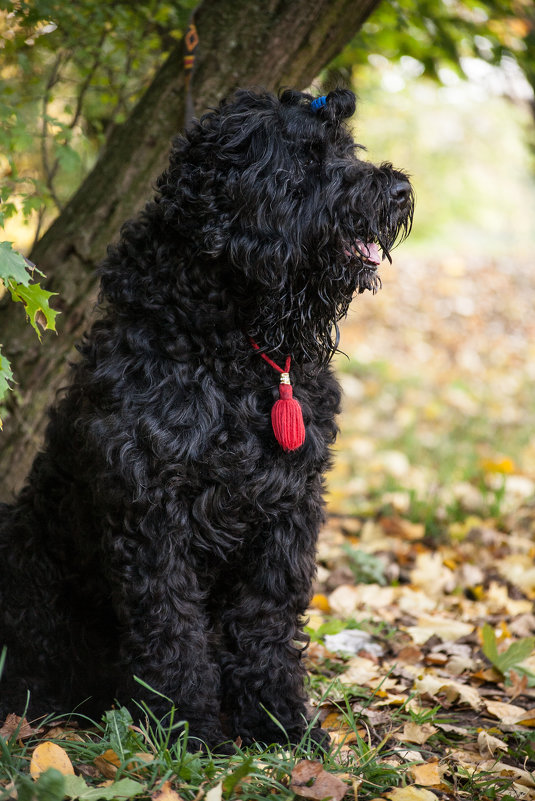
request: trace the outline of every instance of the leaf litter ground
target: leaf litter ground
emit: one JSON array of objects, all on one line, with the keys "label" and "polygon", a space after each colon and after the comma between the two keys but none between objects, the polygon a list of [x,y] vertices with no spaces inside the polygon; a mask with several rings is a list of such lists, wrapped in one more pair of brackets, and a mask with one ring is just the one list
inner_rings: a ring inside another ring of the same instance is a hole
[{"label": "leaf litter ground", "polygon": [[152,797],[156,801],[217,801],[230,798],[387,799],[391,801],[432,801],[436,799],[535,799],[535,564],[535,411],[532,388],[535,372],[535,284],[528,264],[474,264],[456,255],[432,264],[411,259],[381,270],[385,286],[376,298],[359,298],[343,328],[342,341],[349,358],[336,361],[344,389],[344,408],[333,470],[329,482],[329,519],[319,539],[317,583],[307,625],[312,640],[307,657],[314,712],[333,739],[333,750],[326,755],[306,740],[296,751],[275,748],[245,752],[238,742],[234,759],[186,753],[184,737],[168,748],[168,728],[146,714],[146,727],[133,726],[125,710],[110,710],[102,724],[87,728],[64,721],[26,722],[11,716],[0,730],[0,796],[42,800]]}]

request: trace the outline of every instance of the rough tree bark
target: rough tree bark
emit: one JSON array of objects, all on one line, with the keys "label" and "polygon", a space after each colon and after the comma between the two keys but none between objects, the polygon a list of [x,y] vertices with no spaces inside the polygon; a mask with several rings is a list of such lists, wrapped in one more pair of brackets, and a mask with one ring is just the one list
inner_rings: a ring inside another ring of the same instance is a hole
[{"label": "rough tree bark", "polygon": [[[73,347],[88,326],[98,290],[94,269],[105,253],[106,245],[116,237],[121,224],[140,208],[150,196],[154,180],[165,166],[170,139],[182,126],[185,104],[183,53],[181,45],[170,54],[125,124],[115,131],[94,168],[63,211],[35,247],[30,257],[48,276],[47,288],[59,293],[55,306],[61,310],[58,338],[48,332],[42,347],[12,303],[0,315],[0,340],[12,362],[18,384],[10,399],[3,432],[0,436],[0,498],[9,500],[21,484],[42,438],[47,409],[58,387],[66,382],[66,364],[76,356]],[[381,0],[204,0],[194,14],[200,39],[192,85],[195,114],[199,114],[238,86],[261,86],[274,91],[281,86],[306,88],[352,37]]]}]

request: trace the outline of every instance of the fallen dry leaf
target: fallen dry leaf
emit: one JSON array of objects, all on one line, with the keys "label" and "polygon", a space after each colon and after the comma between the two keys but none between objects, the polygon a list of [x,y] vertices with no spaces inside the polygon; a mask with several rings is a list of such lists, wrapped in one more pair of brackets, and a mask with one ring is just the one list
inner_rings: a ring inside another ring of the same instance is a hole
[{"label": "fallen dry leaf", "polygon": [[380,682],[381,668],[376,662],[368,658],[355,656],[348,661],[348,668],[340,677],[340,682],[345,685],[367,685],[371,682],[376,685]]},{"label": "fallen dry leaf", "polygon": [[522,722],[525,725],[529,725],[526,721],[534,720],[535,716],[535,709],[530,712],[519,706],[502,702],[489,700],[485,700],[484,703],[489,714],[497,718],[503,723],[509,725],[517,724]]},{"label": "fallen dry leaf", "polygon": [[516,698],[526,693],[528,686],[528,678],[526,674],[521,675],[513,670],[509,670],[509,678],[511,685],[506,686],[505,690],[508,696],[512,701]]},{"label": "fallen dry leaf", "polygon": [[475,627],[471,624],[466,623],[462,621],[436,615],[422,615],[418,620],[417,625],[407,627],[407,631],[415,644],[422,645],[432,637],[437,636],[443,641],[454,641],[472,633]]},{"label": "fallen dry leaf", "polygon": [[84,738],[75,730],[61,726],[55,726],[47,730],[46,735],[48,739],[55,740],[60,739],[75,742],[84,742]]},{"label": "fallen dry leaf", "polygon": [[331,610],[327,597],[324,594],[318,593],[313,596],[310,605],[312,607],[318,609],[322,612],[329,613]]},{"label": "fallen dry leaf", "polygon": [[222,793],[223,787],[221,780],[213,787],[207,791],[204,797],[206,801],[221,801],[222,797]]},{"label": "fallen dry leaf", "polygon": [[433,761],[411,766],[410,772],[416,784],[426,786],[436,786],[442,784],[442,779],[440,773],[438,760],[431,760]]},{"label": "fallen dry leaf", "polygon": [[434,734],[438,731],[436,727],[429,723],[419,724],[412,722],[406,722],[404,726],[403,731],[400,735],[400,739],[404,742],[423,744]]},{"label": "fallen dry leaf", "polygon": [[445,694],[447,699],[450,703],[458,699],[465,703],[469,704],[473,709],[479,710],[483,708],[484,702],[477,690],[470,686],[463,683],[442,678],[429,674],[415,680],[414,687],[418,692],[427,694],[433,698],[440,694]]},{"label": "fallen dry leaf", "polygon": [[121,765],[121,761],[118,755],[111,749],[107,749],[103,754],[98,756],[93,760],[95,765],[103,776],[108,779],[114,779],[118,769]]},{"label": "fallen dry leaf", "polygon": [[14,714],[8,714],[3,725],[0,729],[0,736],[7,740],[11,739],[16,731],[16,736],[17,740],[23,740],[32,736],[37,735],[43,730],[41,729],[32,727],[25,718],[22,718]]},{"label": "fallen dry leaf", "polygon": [[501,750],[507,753],[508,749],[508,745],[498,738],[489,734],[487,731],[483,730],[478,733],[477,743],[480,755],[485,758],[496,756],[496,752]]},{"label": "fallen dry leaf", "polygon": [[64,775],[73,775],[74,771],[73,766],[69,757],[65,750],[55,743],[46,741],[37,745],[32,754],[30,765],[30,774],[32,778],[37,779],[39,775],[50,768],[54,768]]},{"label": "fallen dry leaf", "polygon": [[397,788],[385,794],[384,797],[392,801],[437,801],[438,797],[432,792],[423,788],[410,786],[403,788]]},{"label": "fallen dry leaf", "polygon": [[489,763],[483,763],[483,769],[490,770],[497,773],[504,778],[510,778],[520,784],[530,788],[535,788],[535,779],[532,773],[522,768],[502,763],[491,762]]},{"label": "fallen dry leaf", "polygon": [[160,788],[151,795],[152,801],[182,801],[179,795],[172,787],[170,781],[165,781]]},{"label": "fallen dry leaf", "polygon": [[313,801],[320,801],[330,799],[334,801],[341,801],[348,789],[347,785],[338,777],[325,771],[320,761],[301,760],[292,771],[289,789],[301,797]]}]

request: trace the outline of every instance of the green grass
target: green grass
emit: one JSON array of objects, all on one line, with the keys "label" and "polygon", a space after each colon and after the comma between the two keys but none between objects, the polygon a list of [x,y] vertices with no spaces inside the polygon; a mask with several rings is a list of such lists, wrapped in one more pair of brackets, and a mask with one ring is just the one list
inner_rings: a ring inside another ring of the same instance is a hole
[{"label": "green grass", "polygon": [[[62,738],[54,741],[66,751],[80,774],[85,775],[96,759],[109,749],[114,751],[120,761],[112,785],[99,789],[103,776],[83,780],[79,777],[63,777],[52,767],[34,783],[28,776],[30,756],[38,740],[30,738],[21,743],[16,735],[9,741],[0,738],[1,757],[0,762],[0,799],[9,798],[15,787],[19,800],[60,801],[65,797],[78,797],[85,801],[94,801],[100,797],[113,798],[150,795],[166,781],[171,781],[186,801],[206,795],[210,788],[221,785],[221,798],[228,799],[235,797],[238,783],[240,798],[246,801],[273,795],[281,799],[294,799],[295,793],[288,788],[292,771],[299,760],[322,760],[325,770],[334,774],[344,772],[348,766],[340,763],[340,746],[327,754],[307,736],[294,749],[274,746],[245,749],[235,746],[235,756],[223,757],[200,751],[188,751],[188,729],[171,720],[168,726],[159,721],[146,709],[146,723],[138,728],[133,726],[128,712],[124,708],[107,712],[102,722],[81,730],[73,730],[79,741]],[[377,753],[358,736],[350,759],[356,776],[375,789],[394,786],[398,779],[391,767],[378,764]],[[349,726],[357,726],[349,702],[342,712]],[[177,725],[181,730],[178,739],[170,744]],[[147,763],[140,754],[150,755],[151,761]]]}]

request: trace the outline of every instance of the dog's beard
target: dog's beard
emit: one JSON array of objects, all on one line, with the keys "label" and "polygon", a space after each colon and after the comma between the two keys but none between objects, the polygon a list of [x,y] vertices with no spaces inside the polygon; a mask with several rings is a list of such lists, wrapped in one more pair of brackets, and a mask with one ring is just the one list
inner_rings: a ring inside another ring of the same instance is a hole
[{"label": "dog's beard", "polygon": [[365,265],[361,269],[358,273],[358,293],[360,294],[367,290],[371,291],[374,295],[381,287],[382,283],[376,268],[371,268]]},{"label": "dog's beard", "polygon": [[258,307],[258,315],[252,323],[250,332],[255,341],[262,342],[265,349],[285,355],[290,354],[296,360],[327,363],[337,350],[339,342],[339,321],[346,316],[349,306],[354,295],[368,289],[375,293],[381,283],[375,269],[361,264],[358,270],[352,259],[343,258],[336,266],[304,271],[286,284],[283,291],[265,293]]},{"label": "dog's beard", "polygon": [[[322,364],[328,363],[337,351],[340,339],[339,322],[345,317],[353,297],[368,290],[374,294],[383,286],[378,273],[382,259],[391,260],[389,251],[399,236],[403,239],[410,228],[410,216],[402,220],[389,220],[391,227],[385,226],[379,234],[370,225],[367,234],[359,238],[346,233],[334,247],[332,242],[314,250],[314,257],[310,260],[288,260],[278,275],[277,284],[272,283],[273,269],[266,269],[254,290],[249,286],[245,293],[244,304],[248,310],[246,331],[264,350],[284,356],[288,354],[301,362],[310,361]],[[273,261],[265,258],[266,263],[272,265]]]}]

